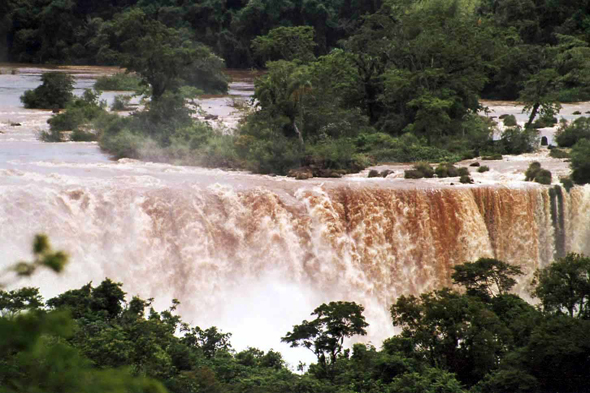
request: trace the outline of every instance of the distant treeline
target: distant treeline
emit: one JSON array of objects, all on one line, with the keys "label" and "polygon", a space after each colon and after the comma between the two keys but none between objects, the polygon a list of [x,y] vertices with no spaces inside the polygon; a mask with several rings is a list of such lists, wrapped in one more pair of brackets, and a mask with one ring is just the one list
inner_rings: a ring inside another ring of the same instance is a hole
[{"label": "distant treeline", "polygon": [[325,54],[338,45],[339,40],[346,38],[360,25],[363,15],[376,12],[381,7],[382,0],[295,0],[73,0],[3,0],[0,5],[0,34],[6,37],[6,60],[16,62],[111,65],[116,63],[109,55],[109,39],[102,33],[106,26],[119,14],[135,9],[141,10],[150,18],[175,29],[182,30],[185,35],[212,48],[216,54],[225,59],[227,66],[233,68],[247,68],[265,65],[252,54],[251,43],[258,36],[267,34],[271,29],[282,26],[313,26],[316,32],[317,54]]}]

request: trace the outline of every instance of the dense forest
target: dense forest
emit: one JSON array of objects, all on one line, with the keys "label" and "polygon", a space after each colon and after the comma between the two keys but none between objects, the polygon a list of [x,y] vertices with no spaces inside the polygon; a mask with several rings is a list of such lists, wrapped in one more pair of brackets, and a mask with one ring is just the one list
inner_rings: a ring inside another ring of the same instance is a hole
[{"label": "dense forest", "polygon": [[[95,287],[91,283],[44,301],[37,288],[25,287],[8,291],[0,289],[0,392],[13,393],[78,392],[209,393],[225,392],[370,393],[520,393],[589,392],[587,378],[590,373],[590,258],[575,254],[571,254],[536,272],[530,295],[538,304],[532,305],[510,291],[523,272],[516,266],[485,258],[455,266],[452,276],[454,286],[415,296],[400,296],[390,308],[392,323],[400,332],[377,346],[369,344],[344,345],[344,339],[366,335],[367,324],[361,304],[340,301],[323,304],[313,310],[310,320],[303,320],[281,339],[290,346],[310,349],[318,360],[311,365],[299,364],[297,370],[285,364],[280,352],[249,348],[238,351],[232,348],[231,335],[212,327],[189,326],[174,312],[179,304],[175,299],[168,310],[157,312],[152,306],[153,299],[128,298],[119,283],[106,279]],[[46,237],[38,236],[34,245],[34,262],[18,262],[11,271],[19,276],[30,276],[39,268],[45,267],[60,272],[68,261],[66,253],[52,251]]]},{"label": "dense forest", "polygon": [[[75,131],[73,138],[83,140],[98,139],[102,148],[117,158],[130,157],[186,164],[248,169],[260,173],[337,177],[380,162],[454,162],[468,158],[530,152],[538,147],[537,129],[557,124],[561,103],[590,99],[590,4],[585,0],[560,1],[552,0],[394,0],[376,1],[332,0],[109,0],[10,0],[2,2],[0,29],[5,37],[4,58],[16,62],[115,65],[123,67],[140,81],[142,95],[151,98],[144,109],[125,119],[102,113],[94,100],[51,107],[70,107],[76,113],[62,115],[45,140],[62,141],[62,130]],[[195,97],[204,93],[222,93],[228,90],[224,67],[264,69],[263,75],[256,81],[255,110],[250,110],[239,128],[230,136],[194,119]],[[481,97],[522,101],[530,118],[524,125],[482,116]],[[571,157],[584,157],[588,151],[587,137],[577,137],[572,145]],[[575,182],[586,183],[588,163],[572,161]],[[573,131],[561,126],[570,135],[581,135],[578,124]]]}]

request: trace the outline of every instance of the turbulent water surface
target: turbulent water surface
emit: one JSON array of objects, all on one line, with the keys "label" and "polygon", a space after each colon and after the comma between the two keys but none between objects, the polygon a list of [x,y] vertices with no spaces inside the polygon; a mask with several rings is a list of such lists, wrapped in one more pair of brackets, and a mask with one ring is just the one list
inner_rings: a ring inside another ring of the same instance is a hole
[{"label": "turbulent water surface", "polygon": [[[567,174],[567,163],[547,157],[547,152],[486,163],[492,170],[486,174],[473,173],[476,185],[457,185],[457,179],[410,181],[401,179],[405,165],[391,166],[395,173],[384,179],[366,179],[366,172],[341,179],[317,179],[301,182],[292,179],[125,160],[112,161],[93,143],[46,144],[36,140],[36,133],[45,127],[49,112],[22,109],[17,98],[24,90],[38,85],[40,69],[19,69],[18,75],[0,75],[0,254],[3,267],[21,258],[30,258],[31,239],[35,233],[47,233],[55,247],[69,251],[73,260],[61,277],[44,272],[21,284],[40,286],[45,296],[53,296],[64,290],[109,277],[122,282],[129,293],[159,299],[158,306],[165,307],[176,297],[183,303],[179,311],[187,321],[204,327],[215,325],[234,334],[233,343],[239,348],[249,345],[283,350],[278,341],[292,326],[308,316],[313,307],[330,300],[352,300],[365,304],[370,324],[368,339],[377,343],[393,331],[386,309],[399,294],[416,294],[448,283],[451,266],[483,256],[496,257],[522,266],[527,274],[569,251],[590,253],[590,187],[578,187],[569,192],[523,182],[523,173],[531,160],[539,160],[556,174]],[[97,74],[108,73],[109,69],[68,69],[77,76],[77,87],[90,86]],[[204,109],[230,112],[222,97],[213,97],[203,103]],[[232,85],[235,95],[246,95],[251,84]],[[301,354],[286,356],[293,361]],[[525,280],[519,289],[526,291]]]}]

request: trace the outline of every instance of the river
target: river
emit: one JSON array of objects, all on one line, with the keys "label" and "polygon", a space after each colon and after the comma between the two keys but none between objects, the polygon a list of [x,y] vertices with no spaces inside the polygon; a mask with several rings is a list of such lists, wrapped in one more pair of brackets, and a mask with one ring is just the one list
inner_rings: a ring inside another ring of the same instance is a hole
[{"label": "river", "polygon": [[[492,171],[482,174],[472,171],[476,185],[458,185],[456,179],[402,180],[405,165],[379,166],[395,171],[386,179],[367,179],[367,171],[339,179],[314,179],[301,182],[290,178],[127,160],[113,161],[93,143],[44,143],[37,140],[38,131],[46,129],[50,112],[24,109],[17,98],[27,89],[37,87],[43,68],[27,66],[0,66],[0,252],[2,268],[20,259],[30,259],[31,240],[36,233],[47,233],[54,247],[69,252],[72,262],[60,277],[43,271],[29,280],[21,280],[18,284],[39,286],[46,297],[108,277],[123,282],[127,293],[156,298],[158,308],[168,307],[174,297],[181,301],[180,313],[187,322],[204,327],[215,325],[233,334],[232,343],[241,350],[247,345],[281,350],[293,365],[299,359],[311,360],[300,350],[291,350],[280,344],[280,338],[321,303],[332,300],[353,300],[365,305],[370,326],[367,339],[376,344],[393,332],[387,308],[400,294],[415,294],[448,284],[453,265],[484,256],[494,256],[522,266],[530,278],[535,269],[549,263],[555,256],[570,251],[590,253],[590,187],[577,187],[570,193],[551,193],[548,187],[523,182],[525,169],[532,160],[539,160],[556,175],[568,173],[568,163],[548,157],[547,151],[485,163]],[[238,120],[228,97],[207,97],[200,105],[231,125]],[[76,92],[91,86],[97,76],[114,72],[110,68],[66,67],[76,77]],[[511,103],[488,103],[494,116],[514,112],[521,123],[525,121],[519,107]],[[229,91],[235,97],[248,97],[253,86],[249,78],[238,78]],[[588,110],[587,103],[564,107],[564,115],[573,118],[573,110]],[[114,92],[103,97],[112,101]],[[518,290],[526,291],[524,280]]]}]

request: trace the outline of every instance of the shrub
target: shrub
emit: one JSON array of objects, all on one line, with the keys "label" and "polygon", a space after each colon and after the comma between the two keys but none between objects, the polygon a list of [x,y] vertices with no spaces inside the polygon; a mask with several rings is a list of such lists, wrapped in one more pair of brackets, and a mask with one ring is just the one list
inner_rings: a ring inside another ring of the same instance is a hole
[{"label": "shrub", "polygon": [[503,132],[500,144],[502,151],[507,154],[516,154],[529,153],[535,151],[538,144],[538,131],[531,128],[522,130],[521,127],[515,127],[511,128],[508,128]]},{"label": "shrub", "polygon": [[131,97],[126,95],[119,95],[115,96],[114,101],[110,108],[113,111],[123,111],[128,109],[129,103],[131,99]]},{"label": "shrub", "polygon": [[102,76],[97,79],[94,85],[95,90],[108,91],[136,91],[140,90],[141,86],[140,87],[141,80],[139,77],[133,74],[125,73],[118,73],[108,76]]},{"label": "shrub", "polygon": [[571,179],[577,184],[585,184],[590,183],[590,139],[582,139],[572,148],[571,155],[571,163],[570,165],[572,169]]},{"label": "shrub", "polygon": [[431,166],[426,163],[418,163],[414,165],[413,170],[406,170],[404,173],[404,178],[409,179],[431,178],[434,177],[435,172]]},{"label": "shrub", "polygon": [[424,177],[423,173],[421,171],[415,170],[407,170],[405,171],[404,172],[404,178],[407,179],[420,179]]},{"label": "shrub", "polygon": [[533,181],[541,169],[541,164],[538,162],[534,162],[529,165],[529,167],[525,173],[525,181]]},{"label": "shrub", "polygon": [[560,181],[563,186],[566,190],[568,193],[574,186],[574,182],[568,177],[563,177],[565,178],[561,178]]},{"label": "shrub", "polygon": [[462,168],[458,168],[457,172],[458,176],[469,176],[469,169],[465,167],[460,167]]},{"label": "shrub", "polygon": [[503,122],[505,127],[510,127],[517,126],[518,124],[515,116],[513,115],[508,115],[503,118]]},{"label": "shrub", "polygon": [[482,173],[486,172],[490,170],[488,166],[483,166],[479,167],[477,171],[480,173]]},{"label": "shrub", "polygon": [[97,140],[97,136],[95,133],[88,131],[80,129],[75,129],[70,136],[70,141],[83,142],[95,141]]},{"label": "shrub", "polygon": [[68,104],[64,111],[55,115],[48,120],[51,130],[50,135],[46,135],[42,134],[42,140],[47,141],[57,142],[62,140],[61,135],[61,131],[74,131],[71,138],[73,140],[81,141],[96,140],[96,135],[82,130],[77,130],[82,126],[88,124],[102,113],[104,113],[103,104],[98,101],[99,96],[97,92],[87,89],[81,98],[76,98]]},{"label": "shrub", "polygon": [[457,169],[454,165],[447,163],[440,163],[435,170],[435,174],[436,174],[438,178],[442,178],[453,177],[459,176]]},{"label": "shrub", "polygon": [[535,181],[541,184],[548,185],[550,185],[552,180],[552,175],[550,171],[545,169],[541,169],[535,178]]},{"label": "shrub", "polygon": [[579,140],[584,139],[590,139],[590,118],[585,117],[581,117],[576,119],[569,125],[565,122],[561,124],[557,131],[555,139],[560,147],[571,147],[575,145]]},{"label": "shrub", "polygon": [[460,178],[460,183],[465,184],[473,184],[473,182],[472,178],[468,175],[462,175]]},{"label": "shrub", "polygon": [[406,133],[400,137],[396,138],[384,133],[363,133],[354,140],[359,152],[362,152],[373,158],[376,163],[389,162],[418,162],[422,161],[455,162],[461,160],[462,156],[459,154],[454,154],[444,149],[426,145],[425,141],[420,141],[417,137],[410,133]]},{"label": "shrub", "polygon": [[529,167],[525,173],[525,181],[534,181],[541,184],[547,185],[551,184],[552,179],[552,175],[550,171],[542,169],[540,162],[534,162],[529,165]]},{"label": "shrub", "polygon": [[560,149],[554,148],[550,150],[550,157],[554,158],[561,159],[569,158],[571,156],[565,151]]},{"label": "shrub", "polygon": [[65,108],[68,103],[72,100],[73,96],[74,78],[70,75],[65,73],[55,72],[44,73],[41,77],[42,84],[34,90],[27,90],[20,98],[26,108],[39,109],[58,109]]}]

